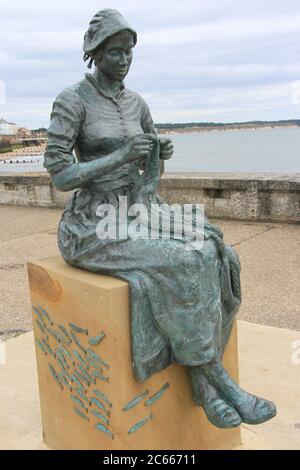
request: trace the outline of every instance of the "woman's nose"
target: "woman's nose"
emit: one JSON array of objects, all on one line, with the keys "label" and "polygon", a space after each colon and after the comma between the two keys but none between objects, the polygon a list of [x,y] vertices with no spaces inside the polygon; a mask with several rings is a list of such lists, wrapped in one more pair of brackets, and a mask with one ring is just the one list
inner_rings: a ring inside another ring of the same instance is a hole
[{"label": "woman's nose", "polygon": [[128,57],[126,53],[124,53],[120,55],[119,64],[120,65],[127,65],[128,63]]}]

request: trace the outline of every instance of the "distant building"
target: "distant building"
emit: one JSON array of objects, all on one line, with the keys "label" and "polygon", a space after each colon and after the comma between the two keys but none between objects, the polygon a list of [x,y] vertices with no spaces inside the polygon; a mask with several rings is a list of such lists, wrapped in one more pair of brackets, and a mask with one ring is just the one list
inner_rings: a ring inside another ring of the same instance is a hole
[{"label": "distant building", "polygon": [[32,132],[31,130],[24,127],[20,127],[18,130],[17,137],[22,138],[30,138],[32,136]]},{"label": "distant building", "polygon": [[0,150],[3,147],[10,147],[12,140],[14,140],[14,136],[10,135],[0,134]]},{"label": "distant building", "polygon": [[47,132],[45,131],[32,130],[31,133],[31,137],[33,138],[42,139],[46,139],[47,137]]},{"label": "distant building", "polygon": [[4,120],[5,119],[0,119],[0,136],[16,136],[18,132],[18,127],[15,123],[11,123]]}]

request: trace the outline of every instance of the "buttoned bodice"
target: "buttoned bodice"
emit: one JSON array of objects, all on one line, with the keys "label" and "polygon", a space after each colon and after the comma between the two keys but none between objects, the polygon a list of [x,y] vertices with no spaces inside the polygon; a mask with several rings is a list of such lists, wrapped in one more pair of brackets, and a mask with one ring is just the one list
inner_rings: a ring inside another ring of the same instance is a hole
[{"label": "buttoned bodice", "polygon": [[80,130],[78,138],[78,159],[84,161],[95,155],[106,155],[122,145],[129,137],[144,133],[142,126],[144,108],[141,98],[137,94],[130,91],[123,87],[116,98],[105,95],[92,75],[87,74],[86,79],[81,85],[79,94],[84,93],[84,100],[83,104],[84,108],[85,118]]},{"label": "buttoned bodice", "polygon": [[148,106],[140,95],[127,89],[123,84],[117,97],[108,96],[102,89],[100,85],[92,75],[87,74],[83,80],[60,93],[54,102],[51,117],[51,124],[48,130],[48,146],[45,155],[45,167],[53,174],[75,161],[73,150],[75,149],[77,160],[81,162],[102,157],[113,152],[122,146],[128,138],[146,132],[155,133],[154,124]]}]

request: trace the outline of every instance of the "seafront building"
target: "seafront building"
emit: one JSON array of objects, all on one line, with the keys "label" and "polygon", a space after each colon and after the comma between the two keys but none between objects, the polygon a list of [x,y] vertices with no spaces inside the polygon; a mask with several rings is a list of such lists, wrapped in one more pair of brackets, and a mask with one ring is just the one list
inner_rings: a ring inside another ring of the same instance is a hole
[{"label": "seafront building", "polygon": [[17,135],[18,131],[18,126],[14,123],[7,122],[6,120],[2,119],[0,119],[0,141],[3,136],[9,136],[13,137],[13,136]]},{"label": "seafront building", "polygon": [[35,131],[33,131],[25,127],[19,127],[14,123],[10,123],[3,119],[0,119],[0,160],[5,161],[9,158],[25,157],[29,157],[43,154],[44,152],[47,140],[47,135],[45,131],[39,129]]}]

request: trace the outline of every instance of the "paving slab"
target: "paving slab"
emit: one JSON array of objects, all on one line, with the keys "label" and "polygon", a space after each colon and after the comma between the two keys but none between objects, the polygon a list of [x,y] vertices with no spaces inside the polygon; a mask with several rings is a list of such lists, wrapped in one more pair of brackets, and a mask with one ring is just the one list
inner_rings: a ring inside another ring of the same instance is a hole
[{"label": "paving slab", "polygon": [[[295,331],[258,325],[242,321],[238,321],[240,378],[241,386],[248,391],[272,400],[277,404],[278,410],[277,416],[269,422],[256,426],[242,425],[242,444],[236,450],[270,449],[274,450],[285,449],[300,449],[300,353],[295,355],[295,341],[300,341],[300,333]],[[35,450],[48,449],[43,442],[42,437],[35,356],[32,331],[5,342],[6,354],[6,364],[0,365],[0,450],[20,450],[31,449]]]},{"label": "paving slab", "polygon": [[[240,255],[242,267],[242,282],[243,300],[239,315],[240,319],[267,325],[300,330],[300,225],[290,224],[278,224],[219,220],[213,222],[218,224],[223,230],[226,243],[232,244]],[[57,228],[62,210],[58,209],[12,206],[0,205],[0,338],[8,338],[32,329],[26,262],[58,254],[56,238]]]}]

